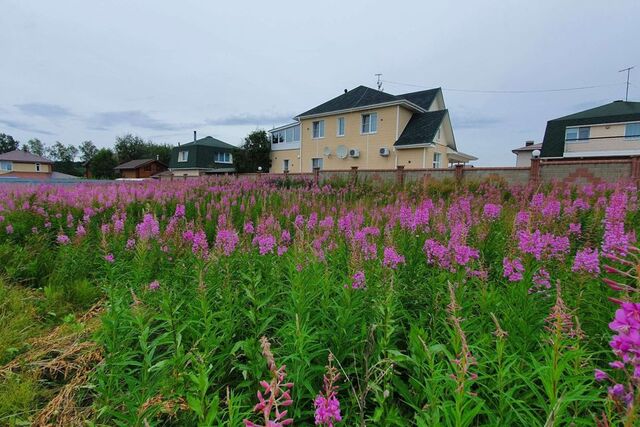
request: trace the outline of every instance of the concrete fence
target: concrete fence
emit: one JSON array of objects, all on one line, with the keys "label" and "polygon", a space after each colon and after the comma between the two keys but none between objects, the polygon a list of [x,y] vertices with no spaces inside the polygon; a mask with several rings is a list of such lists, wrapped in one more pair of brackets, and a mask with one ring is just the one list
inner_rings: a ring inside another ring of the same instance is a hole
[{"label": "concrete fence", "polygon": [[430,169],[406,169],[402,166],[398,166],[396,170],[365,170],[354,167],[350,170],[322,170],[316,169],[311,173],[257,174],[242,174],[242,176],[258,176],[263,175],[274,178],[297,177],[312,179],[318,184],[338,179],[354,182],[370,181],[377,182],[394,182],[399,184],[420,182],[426,183],[432,180],[441,181],[446,179],[460,182],[471,181],[481,181],[489,179],[501,179],[515,185],[525,185],[529,183],[536,183],[543,184],[557,182],[580,185],[589,184],[610,183],[626,180],[640,184],[640,156],[622,159],[608,160],[550,160],[532,159],[531,167],[469,167],[462,165],[456,165],[452,168]]}]

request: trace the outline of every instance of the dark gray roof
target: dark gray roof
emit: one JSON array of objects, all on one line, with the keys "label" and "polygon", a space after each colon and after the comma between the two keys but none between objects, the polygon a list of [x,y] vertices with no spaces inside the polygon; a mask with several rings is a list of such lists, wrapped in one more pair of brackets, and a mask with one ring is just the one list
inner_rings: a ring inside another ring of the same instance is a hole
[{"label": "dark gray roof", "polygon": [[21,150],[15,150],[1,154],[0,155],[0,160],[19,162],[32,163],[53,163],[50,159],[40,156]]},{"label": "dark gray roof", "polygon": [[408,123],[404,130],[394,145],[395,146],[404,146],[408,145],[429,143],[433,142],[434,137],[444,118],[448,113],[448,109],[421,113],[414,113]]},{"label": "dark gray roof", "polygon": [[614,102],[580,112],[552,120],[548,121],[546,128],[541,151],[541,157],[562,157],[564,152],[566,126],[584,126],[611,123],[616,123],[632,121],[640,121],[640,102],[613,101]]},{"label": "dark gray roof", "polygon": [[542,143],[535,143],[537,144],[526,145],[512,150],[513,153],[519,152],[532,151],[537,149],[541,149],[542,145]]},{"label": "dark gray roof", "polygon": [[199,145],[220,148],[235,149],[239,147],[237,147],[217,139],[210,136],[208,136],[188,143],[182,144],[178,147]]},{"label": "dark gray roof", "polygon": [[423,91],[409,93],[397,96],[364,86],[359,86],[311,109],[300,114],[295,117],[302,117],[323,114],[332,112],[366,107],[372,105],[391,102],[408,101],[413,103],[427,110],[440,89],[431,89]]},{"label": "dark gray roof", "polygon": [[137,160],[132,160],[119,165],[113,169],[120,170],[125,170],[136,169],[150,163],[157,161],[158,160],[152,159],[135,159]]}]

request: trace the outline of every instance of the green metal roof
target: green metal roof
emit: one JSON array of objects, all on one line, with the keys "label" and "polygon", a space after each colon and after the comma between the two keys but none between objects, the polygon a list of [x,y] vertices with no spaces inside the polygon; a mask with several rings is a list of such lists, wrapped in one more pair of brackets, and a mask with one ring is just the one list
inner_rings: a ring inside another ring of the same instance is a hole
[{"label": "green metal roof", "polygon": [[218,148],[224,148],[233,149],[238,148],[232,145],[217,139],[209,136],[187,143],[179,145],[180,147],[189,146],[200,145]]},{"label": "green metal roof", "polygon": [[564,153],[565,136],[566,128],[572,126],[583,126],[634,121],[640,121],[640,102],[614,101],[614,102],[573,114],[548,121],[543,141],[541,153],[541,157],[562,157]]}]

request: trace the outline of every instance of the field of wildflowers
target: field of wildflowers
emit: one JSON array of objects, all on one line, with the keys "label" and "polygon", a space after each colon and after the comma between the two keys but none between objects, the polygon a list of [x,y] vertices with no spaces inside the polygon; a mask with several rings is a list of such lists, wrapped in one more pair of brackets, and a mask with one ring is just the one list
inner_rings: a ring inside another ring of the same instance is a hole
[{"label": "field of wildflowers", "polygon": [[368,184],[350,185],[338,182],[320,187],[304,182],[213,178],[200,180],[65,186],[0,185],[0,317],[7,326],[0,336],[0,424],[130,425],[233,425],[262,426],[297,425],[466,426],[639,425],[640,413],[640,307],[636,237],[640,223],[636,186],[625,184],[572,187],[555,186],[514,188],[500,182],[397,187]]}]

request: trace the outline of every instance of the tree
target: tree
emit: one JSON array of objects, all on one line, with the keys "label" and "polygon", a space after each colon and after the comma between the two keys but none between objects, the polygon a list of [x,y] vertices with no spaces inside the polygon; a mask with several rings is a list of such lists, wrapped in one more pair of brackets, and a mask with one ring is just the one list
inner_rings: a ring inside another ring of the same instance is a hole
[{"label": "tree", "polygon": [[269,170],[271,165],[270,153],[271,149],[271,143],[265,130],[257,130],[250,133],[244,140],[242,147],[234,150],[233,156],[234,164],[236,171],[241,173],[248,172],[257,172],[260,166],[265,173]]},{"label": "tree", "polygon": [[118,162],[114,153],[111,149],[103,148],[98,150],[89,163],[89,169],[93,178],[113,179],[115,173],[114,168],[117,166]]},{"label": "tree", "polygon": [[5,133],[0,133],[0,154],[16,150],[19,148],[19,141],[15,140],[12,136],[4,134]]},{"label": "tree", "polygon": [[45,152],[45,147],[43,143],[38,139],[36,138],[32,138],[25,144],[23,144],[23,150],[24,150],[36,155],[43,156]]},{"label": "tree", "polygon": [[80,144],[79,148],[81,161],[84,163],[88,162],[90,160],[97,154],[98,150],[97,148],[91,140],[86,140]]},{"label": "tree", "polygon": [[141,138],[131,134],[127,134],[116,138],[115,150],[118,160],[118,162],[123,163],[133,160],[144,158],[147,151],[147,143]]},{"label": "tree", "polygon": [[73,163],[78,154],[78,150],[75,146],[71,145],[66,146],[57,140],[54,145],[48,149],[48,153],[51,158],[59,162],[69,163]]}]

